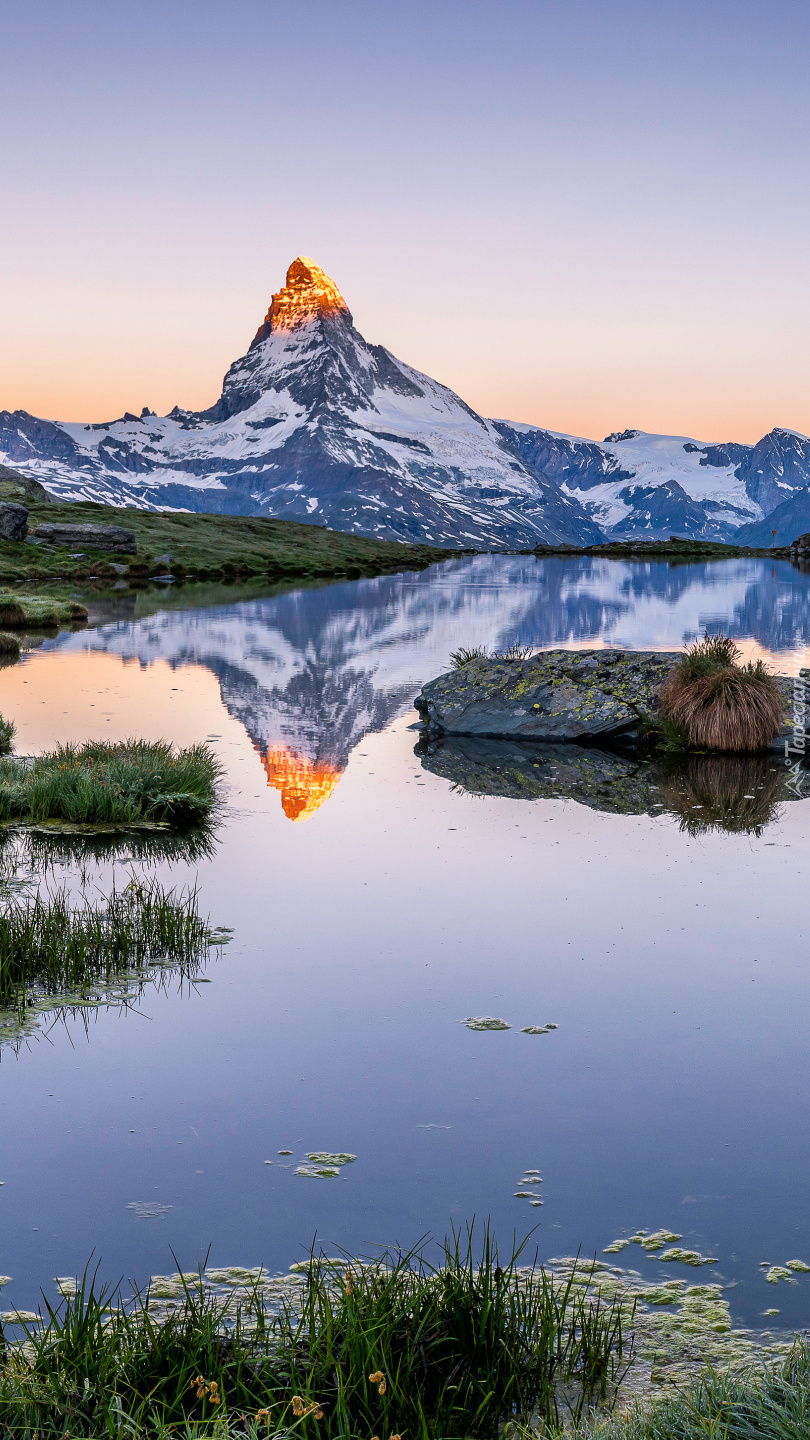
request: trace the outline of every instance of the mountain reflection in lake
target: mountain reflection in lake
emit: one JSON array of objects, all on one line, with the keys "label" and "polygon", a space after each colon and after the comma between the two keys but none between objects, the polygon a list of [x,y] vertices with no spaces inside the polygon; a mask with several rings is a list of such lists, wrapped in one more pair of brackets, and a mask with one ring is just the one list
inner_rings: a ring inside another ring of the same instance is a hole
[{"label": "mountain reflection in lake", "polygon": [[[0,1271],[13,1277],[3,1303],[29,1307],[51,1276],[76,1273],[95,1249],[106,1277],[146,1277],[200,1262],[286,1269],[317,1234],[326,1246],[365,1251],[487,1215],[505,1241],[535,1225],[540,1255],[600,1252],[623,1233],[667,1227],[691,1249],[721,1260],[696,1276],[633,1246],[629,1262],[651,1276],[726,1283],[734,1315],[755,1322],[771,1306],[784,1324],[807,1325],[810,1282],[766,1284],[759,1262],[810,1261],[803,1140],[810,1126],[810,986],[806,893],[810,804],[784,794],[785,774],[768,760],[652,767],[600,751],[420,742],[411,701],[459,645],[617,645],[672,649],[720,626],[782,671],[808,664],[810,578],[787,565],[754,560],[683,566],[479,556],[422,572],[182,609],[183,598],[130,597],[84,632],[51,638],[2,675],[1,711],[16,722],[21,755],[70,739],[166,736],[183,744],[210,737],[227,772],[227,809],[221,824],[194,849],[126,837],[29,836],[19,852],[45,882],[103,895],[148,873],[167,886],[198,885],[200,911],[235,934],[192,985],[147,985],[129,1008],[96,1006],[88,1028],[73,1010],[0,1060]],[[334,1177],[312,1176],[307,1153],[356,1154]],[[542,1176],[542,1207],[515,1193],[535,1170]],[[464,1017],[500,1017],[508,1029],[468,1029]]]},{"label": "mountain reflection in lake", "polygon": [[131,622],[121,621],[50,642],[61,651],[102,650],[145,664],[161,659],[173,666],[202,665],[215,673],[227,711],[242,723],[259,756],[269,784],[280,792],[283,810],[290,820],[305,819],[333,793],[352,751],[369,731],[379,731],[409,710],[418,686],[447,666],[449,654],[460,644],[495,646],[516,642],[545,648],[594,644],[665,650],[693,642],[708,625],[755,644],[758,653],[772,655],[810,645],[809,580],[788,563],[741,559],[711,564],[622,563],[593,557],[566,560],[486,556],[453,561],[425,572],[289,592],[274,597],[201,611],[165,610]]}]

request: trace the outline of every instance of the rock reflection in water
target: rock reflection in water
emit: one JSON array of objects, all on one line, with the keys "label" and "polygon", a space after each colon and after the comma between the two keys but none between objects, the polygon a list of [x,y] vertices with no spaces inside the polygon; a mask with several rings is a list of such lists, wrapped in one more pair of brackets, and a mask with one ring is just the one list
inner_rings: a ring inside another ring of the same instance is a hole
[{"label": "rock reflection in water", "polygon": [[530,800],[571,799],[594,810],[617,815],[656,815],[668,812],[678,816],[681,828],[694,836],[721,829],[730,833],[758,835],[777,818],[782,802],[810,797],[810,770],[799,771],[799,780],[772,756],[698,755],[654,759],[570,744],[536,745],[526,742],[477,739],[466,736],[419,740],[414,751],[424,768],[450,782],[455,789],[474,795]]}]

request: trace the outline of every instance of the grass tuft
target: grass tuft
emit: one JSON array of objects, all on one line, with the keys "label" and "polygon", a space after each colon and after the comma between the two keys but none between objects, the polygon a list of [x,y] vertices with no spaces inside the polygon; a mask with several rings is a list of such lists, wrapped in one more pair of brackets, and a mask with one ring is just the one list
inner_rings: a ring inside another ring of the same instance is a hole
[{"label": "grass tuft", "polygon": [[217,803],[221,766],[208,746],[200,744],[176,751],[169,743],[129,740],[118,743],[94,741],[79,746],[63,745],[54,752],[29,760],[7,759],[0,763],[0,820],[62,820],[80,823],[107,823],[170,822],[174,824],[197,824],[210,816]]},{"label": "grass tuft", "polygon": [[505,661],[522,661],[527,659],[533,652],[534,647],[530,645],[524,646],[515,642],[504,648],[494,651],[492,658]]},{"label": "grass tuft", "polygon": [[489,658],[487,649],[483,646],[475,647],[460,647],[450,655],[451,666],[455,669],[460,669],[471,663]]},{"label": "grass tuft", "polygon": [[156,881],[146,880],[112,893],[105,901],[74,906],[65,888],[49,895],[12,900],[0,917],[0,1010],[21,1012],[36,997],[71,994],[89,985],[102,985],[130,972],[138,972],[158,962],[175,965],[188,970],[206,958],[212,938],[208,923],[199,915],[195,891],[179,894],[163,890]]},{"label": "grass tuft", "polygon": [[[703,641],[690,648],[666,678],[659,692],[659,703],[664,723],[693,748],[718,751],[749,752],[760,750],[768,746],[784,723],[785,702],[778,685],[760,661],[739,667],[735,662],[739,652],[734,642],[724,635],[710,636],[706,634]],[[666,735],[669,748],[679,748],[671,736]]]}]

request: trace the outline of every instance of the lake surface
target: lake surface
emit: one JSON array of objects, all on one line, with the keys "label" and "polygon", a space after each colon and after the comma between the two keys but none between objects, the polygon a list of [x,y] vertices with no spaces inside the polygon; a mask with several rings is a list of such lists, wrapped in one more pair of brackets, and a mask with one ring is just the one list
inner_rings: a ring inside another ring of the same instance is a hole
[{"label": "lake surface", "polygon": [[[533,1227],[540,1256],[597,1253],[622,1234],[667,1227],[716,1263],[697,1271],[661,1264],[634,1245],[621,1259],[646,1274],[725,1281],[735,1318],[752,1324],[770,1306],[787,1326],[810,1324],[810,1284],[768,1286],[759,1262],[810,1261],[810,1000],[808,895],[810,800],[778,805],[759,832],[689,831],[677,813],[610,813],[563,796],[530,800],[466,792],[417,755],[412,698],[459,644],[676,648],[717,627],[785,673],[810,663],[810,579],[786,563],[749,560],[683,566],[485,556],[401,575],[197,608],[130,595],[89,630],[48,640],[0,677],[0,711],[16,722],[18,753],[36,753],[60,740],[139,735],[184,743],[209,738],[227,770],[227,810],[210,860],[152,866],[166,884],[198,884],[202,910],[235,933],[197,986],[148,986],[135,1009],[102,1008],[46,1023],[23,1044],[0,1049],[0,1270],[12,1277],[1,1303],[29,1307],[54,1276],[79,1272],[93,1251],[108,1279],[164,1273],[204,1262],[287,1269],[313,1242],[361,1252],[490,1217],[503,1243]],[[51,876],[98,895],[150,866],[125,854],[116,861],[56,864]],[[294,1168],[313,1150],[356,1154],[337,1179],[303,1179]],[[528,1168],[541,1171],[543,1207],[514,1196]],[[467,1016],[501,1016],[512,1029],[477,1033],[459,1023]],[[538,1036],[521,1029],[551,1022],[558,1028]]]}]

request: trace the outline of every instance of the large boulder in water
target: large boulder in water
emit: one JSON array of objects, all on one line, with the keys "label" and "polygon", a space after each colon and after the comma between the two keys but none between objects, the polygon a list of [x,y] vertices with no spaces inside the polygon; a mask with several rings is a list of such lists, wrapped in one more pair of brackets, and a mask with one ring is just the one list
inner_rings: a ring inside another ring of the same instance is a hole
[{"label": "large boulder in water", "polygon": [[680,656],[675,652],[603,650],[585,651],[548,650],[525,659],[477,658],[426,684],[414,704],[431,729],[446,734],[531,739],[547,742],[584,742],[628,736],[656,714],[658,687]]}]

